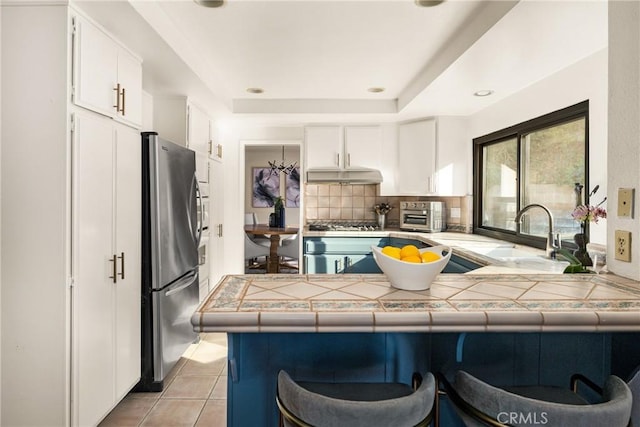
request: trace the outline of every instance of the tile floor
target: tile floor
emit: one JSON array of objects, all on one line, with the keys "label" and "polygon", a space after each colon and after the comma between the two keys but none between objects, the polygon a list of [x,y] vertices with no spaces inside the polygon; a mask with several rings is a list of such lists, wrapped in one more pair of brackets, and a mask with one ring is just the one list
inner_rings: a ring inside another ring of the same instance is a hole
[{"label": "tile floor", "polygon": [[124,398],[102,422],[99,427],[155,426],[188,427],[226,427],[227,371],[226,367],[227,347],[227,339],[225,333],[202,333],[200,342],[190,346],[168,376],[163,392],[154,393],[131,393]]}]

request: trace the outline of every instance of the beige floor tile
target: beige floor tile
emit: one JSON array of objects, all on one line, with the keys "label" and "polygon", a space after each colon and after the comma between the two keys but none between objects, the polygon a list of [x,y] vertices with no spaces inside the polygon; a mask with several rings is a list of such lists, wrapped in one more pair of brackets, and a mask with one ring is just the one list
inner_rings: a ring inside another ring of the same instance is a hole
[{"label": "beige floor tile", "polygon": [[197,399],[207,399],[213,388],[217,380],[218,376],[208,375],[199,375],[195,376],[177,376],[175,379],[163,394],[162,399],[184,398]]},{"label": "beige floor tile", "polygon": [[158,401],[156,398],[148,397],[139,397],[136,395],[127,395],[117,406],[99,425],[99,427],[121,427],[138,426],[153,407]]},{"label": "beige floor tile", "polygon": [[227,399],[227,376],[219,376],[208,399]]},{"label": "beige floor tile", "polygon": [[216,376],[221,375],[222,371],[226,364],[226,357],[222,357],[224,358],[220,358],[208,361],[191,360],[187,362],[181,371],[180,376],[206,375],[211,375]]},{"label": "beige floor tile", "polygon": [[152,409],[141,425],[145,427],[190,427],[194,426],[205,404],[206,400],[180,399],[160,399]]},{"label": "beige floor tile", "polygon": [[198,427],[226,427],[227,423],[226,410],[226,399],[224,400],[209,400],[207,401],[195,426]]}]

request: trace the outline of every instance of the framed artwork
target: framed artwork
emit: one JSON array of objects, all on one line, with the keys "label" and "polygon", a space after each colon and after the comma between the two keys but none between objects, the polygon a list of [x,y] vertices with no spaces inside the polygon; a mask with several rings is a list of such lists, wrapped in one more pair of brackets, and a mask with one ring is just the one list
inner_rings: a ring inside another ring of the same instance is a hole
[{"label": "framed artwork", "polygon": [[252,170],[253,185],[252,183],[252,207],[273,207],[275,199],[280,195],[280,174],[278,173],[273,174],[271,168],[267,167],[254,167]]},{"label": "framed artwork", "polygon": [[289,175],[285,175],[285,196],[286,200],[285,205],[287,207],[291,207],[300,208],[300,167],[295,167]]}]

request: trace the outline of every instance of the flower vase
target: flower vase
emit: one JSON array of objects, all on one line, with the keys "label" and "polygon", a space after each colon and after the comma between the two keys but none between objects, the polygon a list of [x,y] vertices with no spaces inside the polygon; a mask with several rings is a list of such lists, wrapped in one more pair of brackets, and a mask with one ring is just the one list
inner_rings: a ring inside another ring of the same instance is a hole
[{"label": "flower vase", "polygon": [[581,263],[585,267],[594,265],[588,253],[586,248],[588,241],[588,239],[585,233],[578,233],[574,235],[574,241],[578,248],[572,253]]},{"label": "flower vase", "polygon": [[284,206],[280,206],[280,207],[278,210],[276,215],[278,219],[278,227],[281,228],[285,228],[286,221],[285,220],[285,210]]},{"label": "flower vase", "polygon": [[380,230],[384,230],[385,228],[386,218],[386,214],[378,214],[377,220],[378,222],[378,227]]}]

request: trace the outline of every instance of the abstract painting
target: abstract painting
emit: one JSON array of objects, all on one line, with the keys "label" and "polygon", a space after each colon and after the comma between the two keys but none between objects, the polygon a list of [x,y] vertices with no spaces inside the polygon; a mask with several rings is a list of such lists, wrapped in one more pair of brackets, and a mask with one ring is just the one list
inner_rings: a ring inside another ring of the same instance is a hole
[{"label": "abstract painting", "polygon": [[273,174],[271,168],[267,167],[254,167],[252,171],[253,182],[252,187],[252,207],[273,207],[275,200],[280,194],[280,178],[279,173]]},{"label": "abstract painting", "polygon": [[285,190],[286,201],[285,206],[299,208],[300,206],[300,167],[295,167],[290,174],[285,176],[285,181],[286,185]]}]

